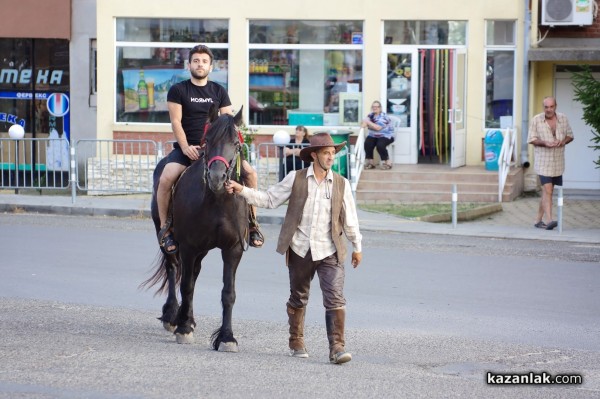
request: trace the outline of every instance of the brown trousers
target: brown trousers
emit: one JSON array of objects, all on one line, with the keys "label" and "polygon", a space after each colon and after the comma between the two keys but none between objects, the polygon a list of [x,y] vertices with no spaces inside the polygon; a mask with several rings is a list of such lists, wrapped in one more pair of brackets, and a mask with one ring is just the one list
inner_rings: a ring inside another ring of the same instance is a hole
[{"label": "brown trousers", "polygon": [[318,261],[313,261],[310,249],[303,259],[290,248],[288,251],[288,260],[290,287],[290,295],[288,304],[295,308],[306,308],[308,302],[311,282],[317,272],[323,297],[323,305],[327,310],[341,308],[347,304],[343,294],[345,274],[344,265],[338,262],[337,253]]}]

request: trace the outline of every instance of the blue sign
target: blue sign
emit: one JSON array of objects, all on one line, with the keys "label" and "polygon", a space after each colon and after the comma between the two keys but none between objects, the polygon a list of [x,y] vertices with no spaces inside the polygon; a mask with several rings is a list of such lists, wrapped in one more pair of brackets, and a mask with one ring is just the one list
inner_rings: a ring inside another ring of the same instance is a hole
[{"label": "blue sign", "polygon": [[47,102],[47,108],[50,114],[56,117],[61,117],[65,115],[69,112],[69,99],[67,95],[63,93],[53,93],[48,97]]}]

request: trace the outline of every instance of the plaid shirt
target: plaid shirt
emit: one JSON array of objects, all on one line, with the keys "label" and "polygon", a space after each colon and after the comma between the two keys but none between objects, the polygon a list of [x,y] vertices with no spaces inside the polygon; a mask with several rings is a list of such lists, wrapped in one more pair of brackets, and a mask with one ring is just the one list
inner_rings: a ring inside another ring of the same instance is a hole
[{"label": "plaid shirt", "polygon": [[[336,249],[332,239],[331,224],[331,196],[334,181],[332,171],[328,171],[326,178],[319,185],[314,176],[313,164],[311,163],[307,171],[308,187],[308,195],[301,220],[297,230],[294,235],[290,246],[295,253],[303,257],[311,250],[312,259],[316,261],[321,260],[335,253]],[[296,172],[292,170],[282,181],[265,191],[260,191],[246,187],[241,191],[241,195],[247,199],[250,204],[263,208],[276,208],[288,200],[291,194]],[[361,236],[355,204],[348,179],[344,179],[345,183],[342,210],[344,214],[344,224],[342,228],[346,236],[352,243],[354,252],[361,252]]]},{"label": "plaid shirt", "polygon": [[[561,176],[565,168],[565,146],[551,148],[540,146],[534,146],[534,160],[535,170],[538,175],[552,177]],[[556,127],[556,136],[554,136],[548,123],[546,122],[544,113],[540,113],[533,118],[530,123],[528,135],[528,144],[537,139],[545,141],[562,140],[567,136],[573,137],[573,133],[569,123],[568,119],[564,114],[556,113],[557,122]]]}]

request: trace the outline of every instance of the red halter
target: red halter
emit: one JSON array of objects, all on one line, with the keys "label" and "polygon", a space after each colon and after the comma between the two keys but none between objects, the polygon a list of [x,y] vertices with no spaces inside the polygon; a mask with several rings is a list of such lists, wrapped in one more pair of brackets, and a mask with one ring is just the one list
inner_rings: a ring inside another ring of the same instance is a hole
[{"label": "red halter", "polygon": [[[220,156],[214,156],[209,160],[207,164],[207,168],[210,168],[211,164],[216,161],[221,161],[225,164],[227,169],[229,169],[230,165],[229,163],[224,157]],[[204,129],[204,133],[201,142],[201,147],[204,148],[206,144],[206,136],[208,131],[210,127],[210,123],[206,123]],[[244,143],[244,139],[242,134],[240,130],[237,130],[239,142],[243,145]]]}]

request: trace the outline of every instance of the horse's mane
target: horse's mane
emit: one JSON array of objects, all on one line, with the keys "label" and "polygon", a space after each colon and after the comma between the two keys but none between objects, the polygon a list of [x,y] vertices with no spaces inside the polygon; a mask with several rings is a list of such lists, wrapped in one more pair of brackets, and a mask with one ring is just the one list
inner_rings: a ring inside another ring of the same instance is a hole
[{"label": "horse's mane", "polygon": [[232,138],[235,131],[237,139],[237,134],[238,128],[234,124],[234,116],[227,114],[223,114],[211,122],[206,133],[205,139],[207,143],[214,144],[219,141],[228,138]]}]

